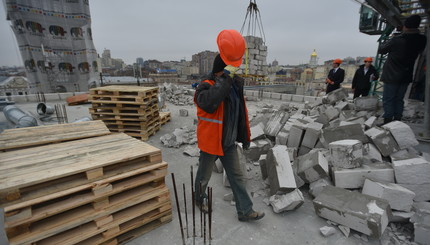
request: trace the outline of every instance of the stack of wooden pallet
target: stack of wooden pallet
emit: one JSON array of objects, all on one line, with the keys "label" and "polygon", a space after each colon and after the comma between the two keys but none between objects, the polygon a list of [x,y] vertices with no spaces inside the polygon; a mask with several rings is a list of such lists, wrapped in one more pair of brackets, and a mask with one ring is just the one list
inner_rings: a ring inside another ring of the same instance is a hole
[{"label": "stack of wooden pallet", "polygon": [[171,113],[169,112],[160,112],[160,124],[163,125],[167,123],[167,122],[171,120]]},{"label": "stack of wooden pallet", "polygon": [[0,169],[0,244],[120,244],[170,221],[172,217],[170,195],[165,183],[165,177],[167,173],[167,163],[163,162],[160,150],[148,144],[122,133],[111,134],[102,121],[76,123],[7,130],[0,135]]},{"label": "stack of wooden pallet", "polygon": [[89,100],[92,104],[92,108],[90,108],[90,113],[94,120],[102,120],[112,132],[123,132],[129,135],[146,141],[150,136],[156,133],[161,127],[159,114],[158,101],[158,87],[121,86],[107,86],[105,87],[94,88],[90,90],[90,95]]}]

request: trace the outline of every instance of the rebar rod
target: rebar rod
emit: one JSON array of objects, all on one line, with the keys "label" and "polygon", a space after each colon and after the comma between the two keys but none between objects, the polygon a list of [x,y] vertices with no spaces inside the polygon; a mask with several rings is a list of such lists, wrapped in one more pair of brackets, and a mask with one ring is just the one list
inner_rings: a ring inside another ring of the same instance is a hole
[{"label": "rebar rod", "polygon": [[175,197],[176,201],[177,209],[179,220],[181,232],[182,239],[183,245],[186,245],[185,240],[183,228],[182,220],[180,212],[180,207],[178,198],[176,185],[175,180],[174,173],[171,173],[172,179],[174,190]]}]

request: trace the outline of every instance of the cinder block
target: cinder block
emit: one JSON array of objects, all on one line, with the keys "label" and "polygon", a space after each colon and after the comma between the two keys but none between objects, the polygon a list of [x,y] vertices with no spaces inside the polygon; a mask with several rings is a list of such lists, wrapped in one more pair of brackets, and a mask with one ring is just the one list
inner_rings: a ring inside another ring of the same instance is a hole
[{"label": "cinder block", "polygon": [[282,95],[283,94],[277,93],[272,93],[271,97],[272,99],[276,99],[280,100]]},{"label": "cinder block", "polygon": [[380,238],[389,222],[389,218],[391,215],[391,210],[387,201],[374,197],[336,187],[326,186],[322,192],[313,200],[315,211],[317,215],[324,218],[350,228],[372,237]]},{"label": "cinder block", "polygon": [[430,162],[426,161],[423,157],[414,158],[402,160],[396,160],[392,162],[395,173],[397,183],[406,184],[421,184],[430,183]]},{"label": "cinder block", "polygon": [[[33,97],[36,98],[35,95],[13,95],[15,96],[11,96],[9,100],[13,101],[17,103],[25,103],[29,101],[28,99],[29,97]],[[34,102],[38,101],[35,98]],[[31,102],[33,102],[32,100]]]},{"label": "cinder block", "polygon": [[307,183],[310,183],[322,178],[328,177],[328,173],[329,169],[327,160],[320,151],[316,150],[300,157],[299,160],[297,172],[300,177]]},{"label": "cinder block", "polygon": [[392,210],[392,216],[390,220],[390,222],[405,223],[409,223],[411,217],[413,216],[414,212],[405,212]]},{"label": "cinder block", "polygon": [[271,93],[269,92],[263,92],[263,98],[269,98],[270,100]]},{"label": "cinder block", "polygon": [[281,130],[276,136],[275,141],[276,144],[282,145],[286,145],[287,143],[288,137],[289,135],[290,134]]},{"label": "cinder block", "polygon": [[415,193],[399,185],[392,183],[381,183],[366,179],[362,190],[362,194],[366,194],[368,195],[377,197],[388,201],[391,208],[397,210],[401,211],[410,212],[413,204],[413,198],[415,197]]},{"label": "cinder block", "polygon": [[314,148],[319,138],[321,133],[321,129],[323,128],[323,124],[317,122],[313,122],[306,125],[306,129],[301,145],[312,149],[313,148]]},{"label": "cinder block", "polygon": [[323,178],[318,180],[311,183],[310,182],[309,188],[309,192],[313,197],[317,197],[325,187],[329,185],[332,186],[334,186],[328,177],[327,178]]},{"label": "cinder block", "polygon": [[327,94],[325,98],[324,97],[322,102],[325,104],[330,104],[334,105],[337,102],[347,98],[348,96],[348,95],[347,91],[343,88],[339,88]]},{"label": "cinder block", "polygon": [[294,174],[292,166],[290,162],[288,151],[286,146],[276,145],[268,151],[267,156],[266,164],[267,164],[268,177],[270,182],[270,191],[271,195],[284,193],[292,191],[297,188],[296,182],[294,178]]},{"label": "cinder block", "polygon": [[281,100],[286,101],[292,101],[292,94],[282,94],[281,99]]},{"label": "cinder block", "polygon": [[374,127],[376,124],[377,117],[373,116],[369,117],[364,123],[364,124],[367,130],[368,129]]},{"label": "cinder block", "polygon": [[414,242],[423,245],[430,245],[430,241],[429,237],[430,231],[430,227],[421,225],[419,224],[414,224]]},{"label": "cinder block", "polygon": [[368,142],[367,136],[365,135],[361,125],[359,124],[354,124],[352,125],[347,125],[341,126],[334,128],[326,128],[322,130],[322,139],[323,139],[322,143],[328,148],[328,144],[332,142],[340,140],[353,139],[361,141],[363,144]]},{"label": "cinder block", "polygon": [[267,155],[265,154],[263,155],[261,155],[259,159],[259,164],[262,176],[263,181],[264,180],[268,177],[267,170]]},{"label": "cinder block", "polygon": [[410,147],[415,146],[419,144],[415,137],[415,135],[410,127],[406,124],[402,122],[398,121],[394,121],[389,123],[382,126],[385,129],[389,130],[393,136],[400,148],[400,149],[404,149]]},{"label": "cinder block", "polygon": [[294,147],[298,148],[301,144],[301,142],[303,138],[305,130],[305,125],[304,125],[300,123],[295,123],[290,129],[287,144],[288,147]]},{"label": "cinder block", "polygon": [[387,163],[376,163],[372,164],[364,164],[358,168],[351,169],[333,168],[332,172],[333,174],[332,178],[334,182],[336,187],[346,188],[351,189],[361,188],[364,184],[365,179],[371,179],[375,181],[389,183],[394,183],[394,171],[392,167]]},{"label": "cinder block", "polygon": [[371,139],[373,143],[379,150],[382,155],[382,156],[386,157],[395,152],[399,150],[399,146],[390,133],[378,127],[374,127],[364,132]]},{"label": "cinder block", "polygon": [[264,124],[265,123],[261,122],[255,125],[250,128],[251,134],[251,140],[253,140],[260,139],[265,137],[264,130]]},{"label": "cinder block", "polygon": [[249,149],[244,151],[244,154],[248,162],[249,161],[258,161],[260,157],[260,155],[265,154],[269,151],[268,150],[272,147],[272,144],[270,140],[266,139],[261,139],[263,140],[259,140],[252,142],[251,143]]},{"label": "cinder block", "polygon": [[426,201],[430,201],[430,183],[418,184],[406,184],[400,183],[398,184],[410,190],[415,193],[414,201],[419,202]]},{"label": "cinder block", "polygon": [[281,195],[275,195],[271,196],[269,200],[270,204],[273,208],[274,213],[281,213],[281,212],[294,210],[298,208],[304,203],[304,199],[303,195],[300,191],[299,189],[295,189],[295,190],[289,193]]},{"label": "cinder block", "polygon": [[328,106],[324,112],[324,113],[327,117],[329,121],[333,121],[331,120],[338,118],[340,113],[338,112],[340,111],[332,106]]},{"label": "cinder block", "polygon": [[339,103],[338,101],[334,107],[335,108],[340,111],[344,110],[348,108],[348,102],[346,101],[339,101]]},{"label": "cinder block", "polygon": [[361,166],[363,159],[363,147],[362,143],[358,140],[339,140],[341,141],[336,141],[329,144],[329,148],[333,167],[348,168],[355,168]]},{"label": "cinder block", "polygon": [[298,156],[302,156],[308,153],[313,149],[311,148],[309,148],[305,146],[302,145],[299,147]]},{"label": "cinder block", "polygon": [[375,145],[371,143],[368,143],[363,145],[363,163],[370,163],[383,162],[381,153],[380,152]]},{"label": "cinder block", "polygon": [[284,125],[287,121],[289,117],[289,115],[287,112],[281,111],[277,111],[273,113],[272,114],[264,129],[264,133],[269,136],[275,137],[283,127]]},{"label": "cinder block", "polygon": [[295,102],[304,102],[304,96],[302,95],[294,95],[296,94],[292,95],[292,101]]},{"label": "cinder block", "polygon": [[367,96],[365,97],[358,97],[354,99],[355,109],[355,110],[360,111],[364,110],[371,111],[377,110],[378,106],[378,98],[376,97],[371,96]]}]

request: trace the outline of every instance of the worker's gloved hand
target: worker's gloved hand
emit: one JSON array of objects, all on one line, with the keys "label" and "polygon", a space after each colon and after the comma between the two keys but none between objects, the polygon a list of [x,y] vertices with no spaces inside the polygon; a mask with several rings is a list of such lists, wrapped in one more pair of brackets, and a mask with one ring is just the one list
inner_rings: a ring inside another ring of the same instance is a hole
[{"label": "worker's gloved hand", "polygon": [[239,70],[239,67],[235,67],[231,65],[229,65],[224,68],[224,73],[230,76],[231,77],[233,77],[235,73]]}]

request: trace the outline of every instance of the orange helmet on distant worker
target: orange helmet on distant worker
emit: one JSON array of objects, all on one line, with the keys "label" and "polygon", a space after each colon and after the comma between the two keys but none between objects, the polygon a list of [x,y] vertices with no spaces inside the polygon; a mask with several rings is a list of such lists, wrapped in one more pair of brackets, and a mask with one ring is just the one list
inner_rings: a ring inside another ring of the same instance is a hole
[{"label": "orange helmet on distant worker", "polygon": [[340,65],[342,62],[342,60],[340,59],[336,59],[332,62]]},{"label": "orange helmet on distant worker", "polygon": [[224,30],[219,33],[217,40],[217,44],[219,49],[220,55],[222,59],[226,65],[230,65],[238,67],[242,64],[242,58],[245,52],[246,46],[245,40],[239,32],[235,30]]},{"label": "orange helmet on distant worker", "polygon": [[364,59],[364,62],[371,62],[374,60],[370,57],[368,57]]}]

